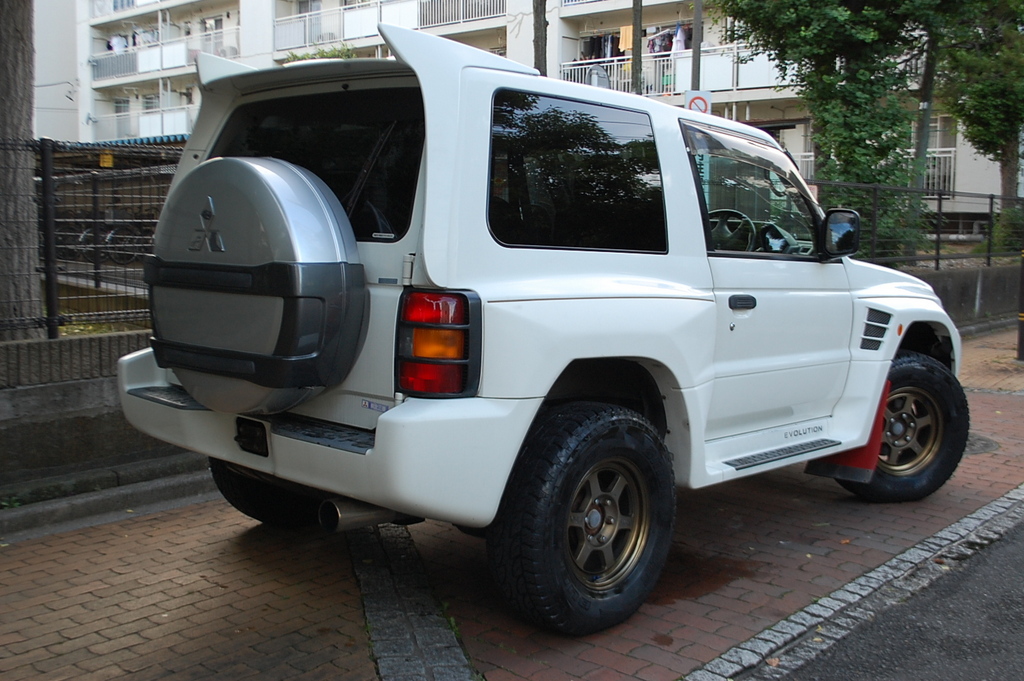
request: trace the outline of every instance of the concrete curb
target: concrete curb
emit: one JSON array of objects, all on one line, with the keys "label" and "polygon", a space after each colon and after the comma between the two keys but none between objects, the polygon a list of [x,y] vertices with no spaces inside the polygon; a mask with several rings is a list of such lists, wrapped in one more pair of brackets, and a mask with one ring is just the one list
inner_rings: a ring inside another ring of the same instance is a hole
[{"label": "concrete curb", "polygon": [[479,678],[458,639],[453,622],[447,619],[433,591],[413,540],[405,527],[391,524],[383,524],[376,527],[349,531],[347,537],[353,566],[363,598],[363,606],[373,654],[381,681],[474,681]]},{"label": "concrete curb", "polygon": [[958,331],[963,339],[989,334],[989,333],[1006,329],[1017,324],[1018,320],[1017,315],[1009,315],[975,322],[958,327]]},{"label": "concrete curb", "polygon": [[0,498],[22,500],[25,509],[44,502],[70,498],[80,495],[186,473],[202,472],[208,469],[208,457],[192,452],[180,450],[175,454],[169,454],[133,461],[113,461],[80,469],[70,467],[66,472],[0,485]]},{"label": "concrete curb", "polygon": [[996,541],[1024,520],[1024,484],[891,559],[884,564],[730,650],[684,677],[684,681],[772,681],[784,678],[882,611],[924,589],[948,571],[944,563],[964,560]]},{"label": "concrete curb", "polygon": [[142,508],[155,503],[175,501],[209,494],[217,490],[207,469],[162,477],[63,498],[49,500],[0,511],[0,537],[42,527],[49,527],[117,511]]}]

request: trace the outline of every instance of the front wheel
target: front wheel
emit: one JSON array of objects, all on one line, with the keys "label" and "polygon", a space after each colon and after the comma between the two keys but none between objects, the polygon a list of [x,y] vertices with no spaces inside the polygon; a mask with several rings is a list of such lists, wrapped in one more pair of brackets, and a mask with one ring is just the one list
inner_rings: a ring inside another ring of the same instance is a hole
[{"label": "front wheel", "polygon": [[526,618],[548,628],[572,635],[588,634],[622,622],[640,607],[655,585],[668,554],[675,513],[675,491],[670,456],[652,425],[637,413],[621,407],[594,403],[575,403],[560,408],[542,417],[529,435],[494,522],[487,530],[488,558],[496,583],[509,603]]},{"label": "front wheel", "polygon": [[956,377],[941,363],[929,356],[914,352],[900,352],[893,361],[889,373],[891,385],[884,413],[885,422],[878,464],[871,481],[866,483],[840,481],[841,485],[864,499],[875,502],[901,502],[921,499],[936,491],[951,477],[962,457],[969,431],[969,411],[966,397]]}]

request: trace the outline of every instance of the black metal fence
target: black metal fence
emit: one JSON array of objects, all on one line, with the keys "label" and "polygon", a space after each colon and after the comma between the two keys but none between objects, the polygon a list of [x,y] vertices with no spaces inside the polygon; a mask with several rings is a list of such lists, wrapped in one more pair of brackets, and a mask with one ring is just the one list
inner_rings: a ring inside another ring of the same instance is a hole
[{"label": "black metal fence", "polygon": [[[37,245],[31,258],[14,258],[0,241],[0,260],[9,271],[4,276],[35,281],[43,305],[32,305],[32,301],[3,301],[5,291],[17,290],[7,286],[0,288],[0,310],[35,310],[36,314],[7,314],[0,321],[0,340],[29,336],[16,331],[44,328],[49,339],[60,336],[59,327],[105,331],[148,326],[148,294],[141,278],[141,256],[151,250],[154,228],[181,152],[180,148],[66,143],[45,140],[7,143],[30,153],[31,164],[12,171],[30,174],[32,225],[13,223],[0,225],[2,231],[33,229],[38,236],[32,242]],[[26,197],[5,195],[5,187],[0,184],[0,202],[26,201]]]},{"label": "black metal fence", "polygon": [[[148,327],[148,292],[141,279],[141,256],[151,250],[154,228],[181,152],[180,148],[66,143],[45,140],[31,141],[0,141],[0,263],[0,340],[26,338],[44,328],[49,339],[79,331],[111,331]],[[855,208],[862,214],[862,258],[896,267],[957,267],[1017,263],[1021,247],[1023,199],[959,192],[937,195],[927,190],[818,181],[813,183],[823,205]],[[29,240],[8,238],[19,232],[28,233]],[[14,176],[24,181],[7,181]]]},{"label": "black metal fence", "polygon": [[1024,230],[1024,198],[965,192],[947,192],[869,184],[814,181],[810,185],[817,188],[819,202],[826,207],[845,207],[857,209],[862,219],[861,249],[857,257],[873,262],[902,268],[926,266],[938,270],[944,267],[984,266],[1015,263],[1023,244]]}]

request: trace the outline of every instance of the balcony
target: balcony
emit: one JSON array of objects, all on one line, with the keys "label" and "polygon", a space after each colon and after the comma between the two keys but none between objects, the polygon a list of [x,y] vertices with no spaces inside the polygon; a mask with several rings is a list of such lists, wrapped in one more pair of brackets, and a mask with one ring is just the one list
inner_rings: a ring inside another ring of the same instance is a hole
[{"label": "balcony", "polygon": [[[929,148],[927,152],[927,159],[925,169],[924,188],[928,197],[933,197],[943,194],[951,194],[954,190],[955,180],[956,148]],[[805,179],[813,180],[815,176],[815,157],[813,152],[793,153],[792,155],[799,167],[800,173]]]},{"label": "balcony", "polygon": [[275,21],[275,51],[291,50],[376,36],[378,23],[382,22],[415,29],[457,24],[505,15],[505,0],[373,0],[366,2],[334,9],[280,18]]},{"label": "balcony", "polygon": [[[773,88],[785,85],[778,71],[766,56],[754,54],[744,46],[735,44],[703,49],[701,53],[701,89],[716,92],[760,88]],[[684,94],[689,88],[691,76],[692,50],[642,56],[642,93],[648,96]],[[578,61],[562,64],[562,80],[604,86],[618,91],[631,92],[631,57]]]},{"label": "balcony", "polygon": [[159,5],[166,0],[92,0],[90,4],[91,14],[92,19],[98,18],[151,5]]},{"label": "balcony", "polygon": [[192,130],[198,110],[198,106],[192,106],[167,108],[101,116],[94,121],[96,141],[106,141],[190,134]]},{"label": "balcony", "polygon": [[203,52],[229,58],[237,57],[239,53],[239,30],[235,28],[192,35],[188,37],[157,41],[137,46],[128,46],[121,51],[107,51],[93,55],[91,61],[93,82],[116,78],[149,74],[194,65],[196,54]]}]

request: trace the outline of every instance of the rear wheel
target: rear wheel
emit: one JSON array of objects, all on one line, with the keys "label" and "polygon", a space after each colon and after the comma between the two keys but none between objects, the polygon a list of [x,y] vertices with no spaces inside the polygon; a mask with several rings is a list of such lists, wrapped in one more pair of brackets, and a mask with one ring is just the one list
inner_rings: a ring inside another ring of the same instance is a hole
[{"label": "rear wheel", "polygon": [[666,559],[671,542],[675,510],[674,482],[669,454],[651,424],[635,412],[621,407],[592,403],[577,403],[555,410],[542,419],[529,436],[494,523],[487,531],[488,554],[493,577],[509,603],[527,618],[543,626],[574,635],[592,633],[621,622],[638,609],[654,587]]},{"label": "rear wheel", "polygon": [[320,500],[285,489],[248,474],[242,469],[220,460],[210,458],[210,467],[213,478],[218,488],[227,501],[240,512],[267,525],[280,528],[297,528],[317,525]]},{"label": "rear wheel", "polygon": [[885,424],[878,464],[871,481],[866,483],[840,481],[841,485],[865,499],[877,502],[897,502],[918,500],[936,491],[950,478],[958,465],[966,445],[969,428],[969,412],[966,397],[958,381],[946,367],[932,357],[914,352],[900,352],[893,361],[889,374],[891,385],[884,412]]}]

